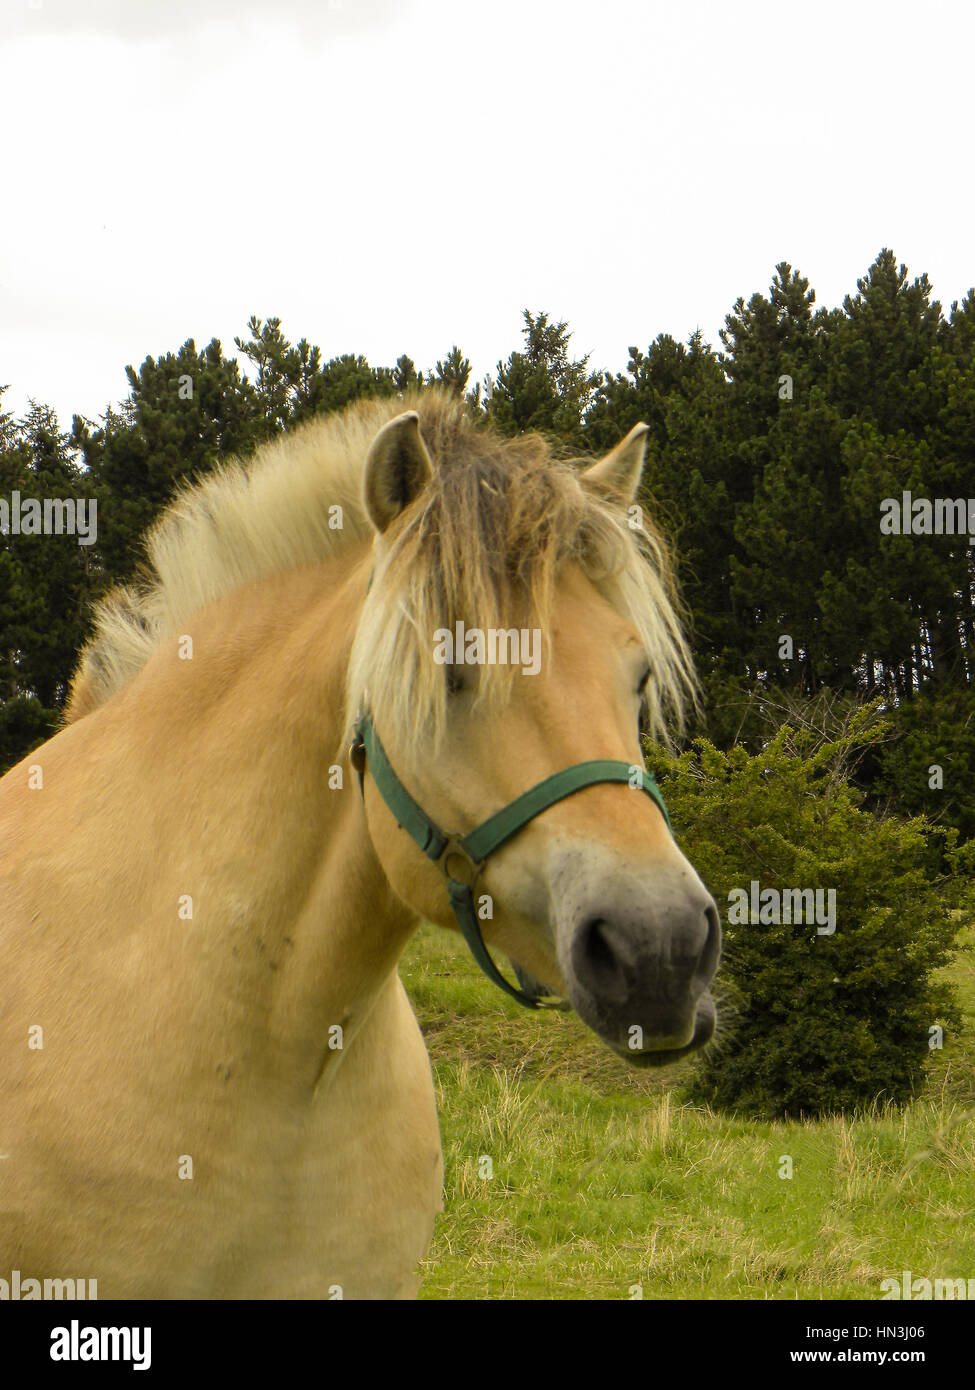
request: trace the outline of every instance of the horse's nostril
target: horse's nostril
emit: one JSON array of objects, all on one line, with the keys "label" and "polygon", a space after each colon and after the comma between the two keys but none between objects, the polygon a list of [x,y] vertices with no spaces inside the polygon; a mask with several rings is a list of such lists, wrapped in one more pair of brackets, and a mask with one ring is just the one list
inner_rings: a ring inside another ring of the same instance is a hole
[{"label": "horse's nostril", "polygon": [[700,981],[704,988],[708,984],[716,971],[721,949],[721,934],[720,919],[716,906],[712,903],[706,910],[708,925],[708,934],[695,973],[695,982]]},{"label": "horse's nostril", "polygon": [[584,925],[578,933],[576,941],[575,962],[577,973],[603,992],[625,987],[624,973],[609,939],[605,919],[595,918]]}]

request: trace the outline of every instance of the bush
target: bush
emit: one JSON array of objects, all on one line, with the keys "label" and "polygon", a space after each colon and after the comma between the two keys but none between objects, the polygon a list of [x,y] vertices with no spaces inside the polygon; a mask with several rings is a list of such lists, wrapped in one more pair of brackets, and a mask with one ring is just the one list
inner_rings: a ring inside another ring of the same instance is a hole
[{"label": "bush", "polygon": [[[862,810],[863,795],[848,778],[859,755],[886,736],[887,727],[872,708],[849,714],[834,737],[792,716],[755,757],[739,745],[724,753],[702,738],[680,757],[669,759],[651,749],[680,844],[716,898],[725,933],[725,951],[718,979],[727,1018],[689,1085],[691,1099],[759,1117],[794,1117],[855,1109],[877,1100],[909,1101],[921,1083],[933,1025],[957,1029],[961,1018],[950,989],[933,974],[950,959],[960,924],[948,912],[961,906],[969,918],[975,905],[966,873],[975,861],[974,846],[957,849],[955,830],[944,831],[950,873],[934,878],[925,869],[931,825],[921,818],[906,821]],[[814,920],[796,922],[740,919],[737,889],[748,893],[754,879],[765,897],[760,917],[774,916],[767,890],[804,889],[835,890],[835,931],[820,934]]]},{"label": "bush", "polygon": [[[975,837],[975,693],[970,688],[950,689],[935,695],[929,693],[901,703],[895,713],[896,738],[883,751],[879,761],[880,771],[872,789],[875,795],[886,795],[907,812],[922,812],[959,831],[960,843]],[[929,773],[933,765],[942,769],[944,789],[931,789]]]}]

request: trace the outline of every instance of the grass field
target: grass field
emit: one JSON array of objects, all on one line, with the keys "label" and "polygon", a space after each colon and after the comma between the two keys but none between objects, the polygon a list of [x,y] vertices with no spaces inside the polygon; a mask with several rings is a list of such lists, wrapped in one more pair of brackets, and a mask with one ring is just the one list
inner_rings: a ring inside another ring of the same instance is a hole
[{"label": "grass field", "polygon": [[[906,1270],[929,1279],[975,1277],[975,956],[962,954],[951,967],[969,1031],[934,1055],[924,1093],[908,1109],[876,1109],[855,1119],[766,1124],[717,1114],[679,1101],[680,1066],[654,1073],[631,1071],[570,1013],[530,1013],[502,995],[480,972],[458,936],[424,927],[403,957],[402,975],[424,1031],[433,1064],[445,1161],[445,1204],[423,1272],[422,1299],[837,1298],[880,1298],[880,1281]],[[784,1154],[792,1159],[792,1178],[779,1177]]]}]

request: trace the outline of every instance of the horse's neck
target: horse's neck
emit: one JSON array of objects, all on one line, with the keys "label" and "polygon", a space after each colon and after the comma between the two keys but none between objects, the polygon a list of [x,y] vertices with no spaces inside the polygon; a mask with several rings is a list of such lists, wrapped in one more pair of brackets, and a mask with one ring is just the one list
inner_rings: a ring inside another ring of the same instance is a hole
[{"label": "horse's neck", "polygon": [[[74,794],[98,808],[104,823],[85,827],[89,843],[100,840],[105,871],[118,877],[120,863],[131,867],[134,881],[147,881],[146,892],[123,895],[155,942],[176,926],[177,903],[191,902],[192,925],[183,928],[204,946],[198,962],[184,951],[176,966],[191,973],[183,988],[212,991],[228,1029],[260,1026],[277,1045],[271,1053],[299,1081],[315,1081],[336,1027],[357,1030],[393,969],[415,922],[388,887],[368,840],[358,785],[339,745],[344,675],[361,595],[342,583],[348,561],[259,584],[204,612],[185,626],[193,651],[173,640],[157,652],[139,678],[100,711],[66,732],[90,740],[81,762],[89,776],[94,757],[106,782],[94,798],[79,784]],[[68,751],[65,773],[80,776]]]}]

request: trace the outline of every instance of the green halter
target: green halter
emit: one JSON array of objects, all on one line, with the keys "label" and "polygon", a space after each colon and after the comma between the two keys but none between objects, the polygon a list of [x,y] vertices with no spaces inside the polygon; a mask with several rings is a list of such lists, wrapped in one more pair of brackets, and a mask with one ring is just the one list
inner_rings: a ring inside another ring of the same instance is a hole
[{"label": "green halter", "polygon": [[[607,782],[630,783],[634,768],[623,761],[602,759],[579,763],[553,774],[513,800],[466,835],[449,834],[440,829],[414,801],[396,775],[368,716],[364,716],[357,724],[349,758],[359,774],[361,790],[367,765],[379,792],[401,826],[431,860],[438,861],[445,875],[448,896],[460,929],[479,966],[492,981],[521,1004],[532,1008],[561,1006],[559,1002],[540,1001],[519,990],[505,979],[489,956],[477,922],[472,890],[488,856],[544,810],[586,786]],[[642,788],[657,804],[672,832],[669,815],[654,775],[643,768]]]}]

